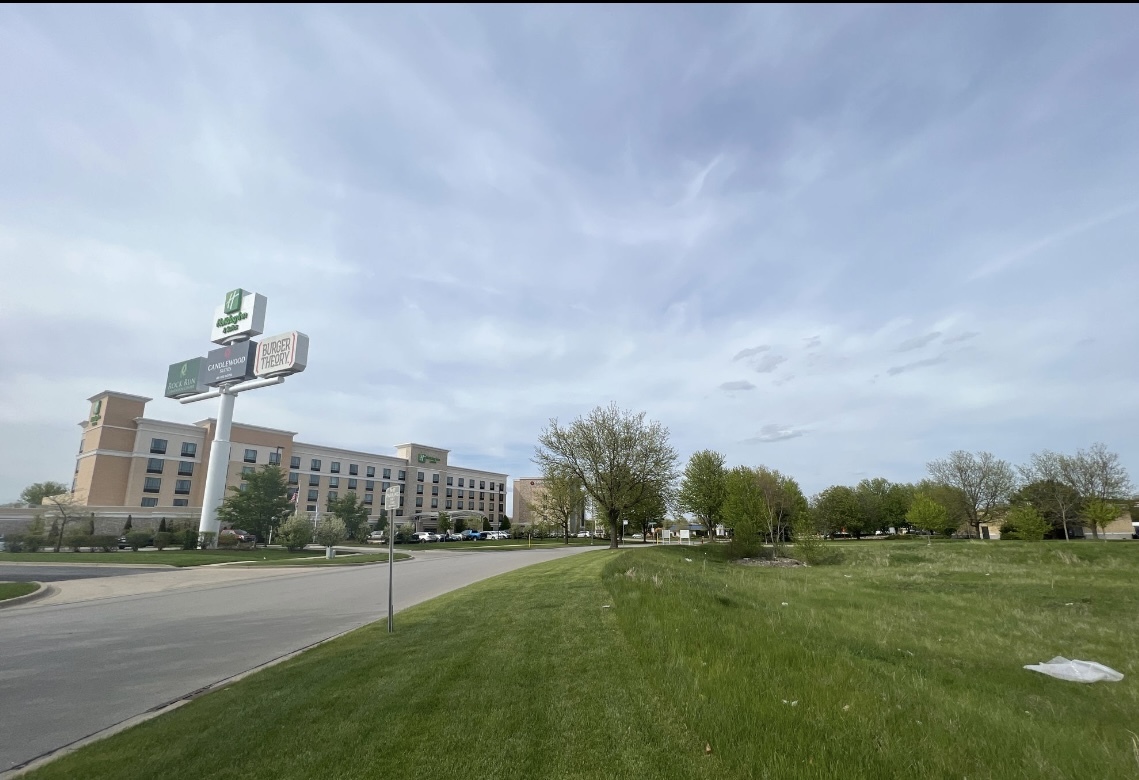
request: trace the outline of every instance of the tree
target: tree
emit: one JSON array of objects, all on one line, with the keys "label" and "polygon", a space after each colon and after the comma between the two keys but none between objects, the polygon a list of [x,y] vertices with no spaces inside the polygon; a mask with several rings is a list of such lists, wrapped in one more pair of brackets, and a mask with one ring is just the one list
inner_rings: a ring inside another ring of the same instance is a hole
[{"label": "tree", "polygon": [[668,508],[663,497],[658,496],[652,500],[642,502],[624,514],[621,527],[625,528],[626,519],[629,527],[636,530],[647,538],[651,532],[652,526],[662,524],[668,513]]},{"label": "tree", "polygon": [[703,450],[693,454],[684,469],[677,498],[678,509],[683,512],[690,512],[698,518],[710,532],[718,524],[722,522],[723,507],[726,495],[726,482],[725,459],[723,455],[711,450]]},{"label": "tree", "polygon": [[861,480],[855,489],[860,504],[864,531],[869,532],[880,530],[884,531],[892,527],[896,528],[904,523],[906,513],[913,498],[913,489],[908,485],[893,483],[883,478]]},{"label": "tree", "polygon": [[127,520],[124,524],[122,531],[124,535],[131,531],[133,526],[132,515],[128,514]]},{"label": "tree", "polygon": [[1027,541],[1040,541],[1050,529],[1050,524],[1036,508],[1028,505],[1023,504],[1014,507],[1009,511],[1000,532],[1003,538],[1006,534],[1006,529],[1015,533],[1018,538]]},{"label": "tree", "polygon": [[1065,539],[1070,539],[1069,521],[1077,515],[1082,502],[1078,491],[1061,481],[1062,463],[1068,456],[1046,451],[1032,455],[1031,465],[1017,467],[1025,482],[1010,498],[1010,504],[1015,506],[1026,505],[1037,509],[1052,528],[1061,530]]},{"label": "tree", "polygon": [[740,466],[727,472],[724,518],[732,524],[735,551],[748,554],[758,545],[761,533],[773,544],[775,558],[779,553],[779,546],[786,536],[793,523],[799,515],[808,511],[807,502],[795,480],[775,470],[762,466],[751,468]]},{"label": "tree", "polygon": [[547,527],[556,527],[562,530],[565,543],[569,545],[570,527],[573,520],[580,517],[584,509],[584,493],[580,482],[574,476],[561,474],[553,471],[543,477],[541,488],[535,492],[534,501],[528,502],[531,513]]},{"label": "tree", "polygon": [[284,545],[289,551],[300,551],[313,540],[313,530],[311,518],[306,513],[298,512],[289,517],[280,527],[277,537],[280,543]]},{"label": "tree", "polygon": [[291,514],[294,506],[288,499],[288,488],[285,474],[277,465],[268,465],[247,475],[242,486],[231,487],[218,511],[218,519],[232,527],[247,530],[262,540],[268,538],[269,532],[277,528],[284,519]]},{"label": "tree", "polygon": [[[1092,528],[1094,537],[1099,538],[1098,531],[1104,529],[1120,515],[1119,507],[1113,503],[1096,498],[1087,502],[1083,510],[1083,517]],[[1103,541],[1107,541],[1106,534]]]},{"label": "tree", "polygon": [[318,522],[314,535],[314,539],[316,543],[329,549],[345,541],[348,537],[346,525],[340,518],[334,515],[324,515]]},{"label": "tree", "polygon": [[866,530],[865,510],[863,503],[855,490],[847,486],[833,485],[818,494],[813,500],[811,509],[815,517],[815,526],[828,536],[840,530],[858,537]]},{"label": "tree", "polygon": [[163,533],[168,532],[167,522],[165,517],[162,517],[158,528],[158,532]]},{"label": "tree", "polygon": [[[1127,471],[1120,461],[1118,454],[1109,452],[1103,443],[1095,443],[1087,450],[1079,450],[1076,455],[1064,458],[1061,462],[1061,481],[1078,492],[1085,502],[1097,501],[1104,502],[1113,499],[1126,499],[1133,488]],[[1093,524],[1093,535],[1098,538],[1098,528]]]},{"label": "tree", "polygon": [[440,512],[437,521],[437,530],[442,533],[445,534],[449,533],[452,527],[452,521],[450,515],[445,512]]},{"label": "tree", "polygon": [[34,483],[24,488],[20,495],[20,501],[29,506],[40,506],[44,504],[44,499],[50,496],[57,496],[70,493],[68,487],[62,483],[53,481],[44,481],[46,482]]},{"label": "tree", "polygon": [[510,518],[504,515],[499,523],[499,530],[509,530],[511,527],[511,522]]},{"label": "tree", "polygon": [[[938,502],[929,494],[920,491],[915,494],[905,518],[910,526],[931,533],[944,531],[950,522],[950,516],[945,506]],[[927,540],[927,544],[931,544],[931,535]]]},{"label": "tree", "polygon": [[963,507],[969,527],[979,537],[982,516],[989,516],[997,506],[1006,501],[1016,487],[1016,476],[1012,467],[1005,461],[996,458],[989,452],[980,452],[976,456],[968,452],[959,450],[951,453],[947,458],[930,462],[926,465],[930,474],[936,481],[959,490],[963,500]]},{"label": "tree", "polygon": [[737,558],[750,557],[760,549],[762,542],[760,534],[761,520],[764,510],[764,498],[754,471],[746,466],[737,466],[725,473],[725,499],[722,506],[723,519],[731,530],[731,538],[728,549],[731,556]]},{"label": "tree", "polygon": [[[62,547],[66,531],[67,525],[78,520],[82,512],[82,507],[76,504],[70,493],[48,495],[43,498],[43,504],[47,509],[53,521],[52,527],[55,532],[52,541],[54,541],[54,551],[58,553]],[[93,514],[89,534],[94,534],[94,521]]]},{"label": "tree", "polygon": [[344,523],[348,539],[362,541],[366,540],[368,531],[367,519],[369,512],[369,507],[351,491],[336,499],[329,499],[327,506],[327,511],[338,518]]},{"label": "tree", "polygon": [[460,515],[455,517],[454,524],[454,529],[457,533],[461,533],[469,528],[465,516]]},{"label": "tree", "polygon": [[652,502],[664,497],[666,504],[677,476],[677,454],[668,443],[668,430],[658,422],[646,421],[644,412],[636,413],[620,410],[614,403],[606,407],[599,407],[564,428],[553,418],[540,436],[534,462],[541,467],[544,476],[571,477],[578,481],[606,518],[610,533],[610,548],[618,548],[622,514],[631,511],[643,502]]}]

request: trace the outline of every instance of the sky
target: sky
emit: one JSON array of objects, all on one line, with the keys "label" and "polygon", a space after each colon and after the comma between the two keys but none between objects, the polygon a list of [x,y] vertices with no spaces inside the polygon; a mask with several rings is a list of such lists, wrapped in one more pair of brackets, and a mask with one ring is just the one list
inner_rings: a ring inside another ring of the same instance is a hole
[{"label": "sky", "polygon": [[208,351],[210,321],[225,292],[238,286],[268,297],[267,333],[298,329],[311,337],[309,368],[280,386],[240,395],[235,420],[298,432],[297,440],[387,454],[408,440],[449,449],[452,463],[530,477],[539,432],[611,402],[665,424],[681,460],[710,447],[734,465],[767,465],[796,477],[806,493],[875,476],[909,482],[926,476],[926,463],[956,450],[989,451],[1016,464],[1045,448],[1068,453],[1102,440],[1139,478],[1139,375],[1135,351],[1139,320],[1139,9],[1132,7],[647,7],[59,7],[4,5],[0,19],[0,502],[37,480],[69,481],[90,396],[107,389],[152,397],[146,416],[189,423],[216,415],[215,400],[185,406],[162,398],[167,364]]}]

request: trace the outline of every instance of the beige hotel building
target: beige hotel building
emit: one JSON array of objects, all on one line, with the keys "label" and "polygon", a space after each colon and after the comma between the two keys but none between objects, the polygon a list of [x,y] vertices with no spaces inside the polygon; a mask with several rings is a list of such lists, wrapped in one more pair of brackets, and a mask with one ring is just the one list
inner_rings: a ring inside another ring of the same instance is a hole
[{"label": "beige hotel building", "polygon": [[[394,456],[335,448],[296,441],[294,432],[233,422],[226,486],[241,488],[245,474],[272,463],[286,471],[291,497],[299,494],[298,506],[309,512],[324,512],[328,501],[353,491],[370,509],[371,520],[379,517],[384,490],[398,484],[403,494],[397,516],[412,518],[418,530],[435,530],[439,512],[472,518],[486,517],[495,529],[505,516],[507,475],[448,464],[448,450],[412,443],[398,445]],[[134,517],[197,517],[201,511],[205,474],[217,421],[209,418],[190,425],[149,418],[144,414],[149,398],[105,390],[92,397],[89,417],[79,424],[83,430],[72,486],[74,500],[97,514],[118,515],[133,511]]]}]

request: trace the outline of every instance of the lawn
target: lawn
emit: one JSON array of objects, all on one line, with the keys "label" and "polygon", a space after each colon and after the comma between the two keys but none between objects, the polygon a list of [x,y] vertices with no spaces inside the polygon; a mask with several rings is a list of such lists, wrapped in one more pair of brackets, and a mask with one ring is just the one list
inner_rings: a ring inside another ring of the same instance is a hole
[{"label": "lawn", "polygon": [[[836,544],[844,559],[832,566],[788,568],[746,567],[719,560],[720,547],[672,547],[579,555],[499,576],[400,613],[394,636],[377,623],[46,766],[33,778],[355,778],[386,777],[569,778],[1133,778],[1139,770],[1135,644],[1139,629],[1139,543],[881,542]],[[1056,680],[1020,668],[1056,655],[1099,661],[1128,675],[1122,682],[1084,685]]]},{"label": "lawn", "polygon": [[69,563],[100,563],[104,564],[165,565],[180,567],[241,561],[283,560],[320,555],[319,551],[288,552],[282,549],[258,548],[254,550],[185,550],[169,549],[161,551],[154,550],[99,552],[74,552],[0,553],[0,562]]},{"label": "lawn", "polygon": [[[309,557],[291,560],[276,560],[252,561],[242,566],[269,566],[273,567],[292,566],[334,566],[359,565],[384,562],[388,560],[388,552],[378,553],[354,553],[338,552],[333,560],[326,559],[322,554],[318,557]],[[395,561],[410,559],[411,555],[396,551],[393,556]],[[314,554],[309,550],[308,555]]]},{"label": "lawn", "polygon": [[0,582],[0,602],[10,599],[26,595],[35,591],[38,587],[37,583],[11,582]]}]

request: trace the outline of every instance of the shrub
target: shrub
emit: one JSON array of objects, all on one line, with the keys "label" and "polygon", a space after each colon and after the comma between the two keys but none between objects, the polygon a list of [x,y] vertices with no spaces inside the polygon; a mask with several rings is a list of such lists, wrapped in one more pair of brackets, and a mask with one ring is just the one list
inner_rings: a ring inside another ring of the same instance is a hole
[{"label": "shrub", "polygon": [[319,521],[314,535],[316,543],[326,547],[331,547],[344,542],[347,538],[347,528],[342,520],[334,516],[326,516]]},{"label": "shrub", "polygon": [[16,553],[29,552],[25,539],[26,535],[22,534],[11,534],[6,537],[6,548],[8,552]]},{"label": "shrub", "polygon": [[88,537],[87,542],[92,549],[99,549],[104,552],[110,552],[117,549],[118,537],[114,535],[102,534],[93,534]]},{"label": "shrub", "polygon": [[149,532],[141,531],[131,531],[126,534],[126,541],[128,545],[132,550],[137,552],[140,548],[149,545],[151,541],[151,536]]},{"label": "shrub", "polygon": [[155,534],[153,545],[160,551],[173,544],[174,534],[164,531],[160,531]]},{"label": "shrub", "polygon": [[311,519],[305,513],[298,513],[289,517],[280,527],[277,538],[288,550],[293,551],[301,550],[312,541],[313,532]]},{"label": "shrub", "polygon": [[235,549],[238,547],[239,543],[238,537],[232,532],[223,531],[218,534],[217,541],[218,547],[224,549]]},{"label": "shrub", "polygon": [[183,550],[193,550],[198,548],[198,530],[191,528],[186,528],[180,532],[180,542]]},{"label": "shrub", "polygon": [[76,529],[66,533],[64,540],[64,545],[76,552],[80,551],[80,547],[90,546],[89,536],[84,530]]},{"label": "shrub", "polygon": [[215,538],[218,535],[214,532],[196,532],[196,536],[198,537],[198,546],[202,549],[209,549],[213,547]]}]

